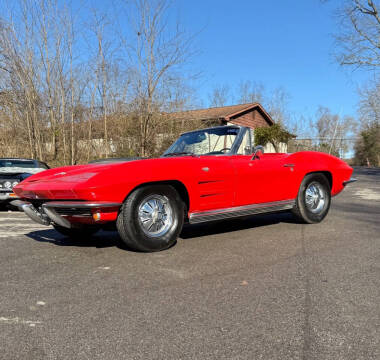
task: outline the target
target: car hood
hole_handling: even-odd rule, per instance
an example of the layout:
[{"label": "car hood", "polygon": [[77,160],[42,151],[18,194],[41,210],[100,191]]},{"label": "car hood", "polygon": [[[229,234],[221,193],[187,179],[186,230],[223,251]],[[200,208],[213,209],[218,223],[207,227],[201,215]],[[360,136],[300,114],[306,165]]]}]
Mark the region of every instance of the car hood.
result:
[{"label": "car hood", "polygon": [[26,179],[14,188],[15,193],[22,198],[55,199],[77,199],[92,200],[104,198],[110,201],[121,201],[125,198],[125,193],[142,182],[151,181],[159,181],[178,172],[178,161],[185,164],[186,168],[189,168],[190,164],[196,158],[186,157],[175,158],[136,159],[138,160],[109,163],[96,163],[84,165],[69,166],[52,169],[34,175]]},{"label": "car hood", "polygon": [[94,176],[102,172],[116,168],[126,164],[124,163],[117,162],[119,163],[99,163],[84,165],[79,165],[60,167],[48,170],[47,169],[44,173],[40,173],[33,175],[27,179],[24,183],[43,182],[76,182],[85,181]]}]

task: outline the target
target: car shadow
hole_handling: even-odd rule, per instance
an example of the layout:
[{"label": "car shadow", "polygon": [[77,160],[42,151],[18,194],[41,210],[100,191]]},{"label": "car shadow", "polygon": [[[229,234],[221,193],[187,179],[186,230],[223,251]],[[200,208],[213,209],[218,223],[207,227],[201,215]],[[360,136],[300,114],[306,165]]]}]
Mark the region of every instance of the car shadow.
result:
[{"label": "car shadow", "polygon": [[[298,223],[290,213],[273,213],[275,214],[259,215],[221,221],[212,222],[201,224],[186,224],[182,230],[179,238],[184,239],[188,239],[217,234],[226,233],[266,226],[282,223]],[[73,239],[63,235],[52,229],[33,231],[24,235],[38,242],[53,244],[57,246],[87,247],[104,248],[115,247],[133,252],[139,252],[127,247],[122,241],[116,231],[101,231],[95,235],[89,238],[77,239]]]},{"label": "car shadow", "polygon": [[125,248],[121,240],[116,231],[110,231],[105,232],[101,231],[95,235],[91,237],[87,238],[77,239],[70,238],[62,235],[53,229],[49,229],[43,230],[33,231],[24,235],[38,242],[47,243],[53,244],[59,246],[91,247],[102,248],[114,247]]},{"label": "car shadow", "polygon": [[191,225],[186,223],[180,235],[180,239],[188,239],[211,235],[213,235],[238,231],[249,229],[253,229],[259,227],[272,225],[280,223],[299,223],[290,212],[285,212],[281,213],[276,213],[263,215],[259,215],[212,222]]}]

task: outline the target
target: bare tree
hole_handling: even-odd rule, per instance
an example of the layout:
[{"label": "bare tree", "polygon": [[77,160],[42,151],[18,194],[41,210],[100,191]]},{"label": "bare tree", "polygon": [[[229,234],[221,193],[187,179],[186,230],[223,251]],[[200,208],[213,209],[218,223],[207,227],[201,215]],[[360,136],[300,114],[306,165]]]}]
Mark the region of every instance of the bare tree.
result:
[{"label": "bare tree", "polygon": [[[336,43],[336,49],[335,53],[336,59],[340,65],[373,70],[376,75],[380,65],[380,2],[372,0],[347,0],[339,10],[340,28],[339,33],[335,35]],[[366,141],[370,138],[374,141],[378,141],[378,131],[380,111],[380,90],[379,81],[375,76],[374,80],[360,90],[360,98],[359,113],[361,125],[361,131],[355,149],[356,154],[355,158],[361,164],[365,163],[363,159],[367,159],[371,158],[373,163],[378,163],[379,155],[373,155],[373,149],[379,149],[378,145],[374,146],[368,146],[372,141]]]},{"label": "bare tree", "polygon": [[[10,101],[14,110],[18,108],[17,112],[11,117],[21,124],[25,123],[28,135],[30,152],[29,156],[60,163],[59,156],[59,138],[63,137],[63,158],[66,163],[66,146],[65,127],[67,95],[69,88],[67,84],[66,54],[70,44],[70,29],[71,19],[64,15],[56,0],[20,0],[18,10],[10,16],[7,26],[3,27],[0,36],[0,44],[3,56],[3,71],[8,74],[1,86],[14,95]],[[20,16],[13,21],[13,16]],[[24,104],[20,100],[24,98]]]},{"label": "bare tree", "polygon": [[343,7],[339,9],[340,29],[339,33],[335,35],[336,41],[336,48],[335,55],[339,64],[344,65],[349,65],[357,67],[372,68],[377,68],[380,64],[380,25],[379,2],[371,0],[349,0],[344,3]]},{"label": "bare tree", "polygon": [[375,80],[362,87],[359,91],[360,99],[359,108],[359,112],[361,123],[363,128],[367,127],[373,124],[380,124],[380,81],[375,79]]},{"label": "bare tree", "polygon": [[231,89],[228,84],[223,84],[225,85],[218,85],[214,87],[210,95],[209,96],[210,102],[210,106],[213,107],[220,107],[232,104],[233,102],[232,98]]},{"label": "bare tree", "polygon": [[[106,10],[97,8],[81,9],[89,12],[82,23],[74,9],[75,3],[68,0],[14,0],[8,10],[1,14],[0,25],[0,152],[5,155],[37,157],[54,165],[72,164],[110,155],[152,155],[185,126],[172,121],[163,113],[189,107],[191,90],[187,84],[186,65],[193,52],[192,39],[178,24],[173,25],[170,0],[134,0],[132,8],[130,1],[119,0],[118,4],[128,10],[129,20],[122,11],[115,16],[124,27],[121,34],[117,32]],[[8,1],[0,0],[6,9]],[[122,34],[122,48],[120,40]],[[82,49],[85,44],[88,48]]]},{"label": "bare tree", "polygon": [[274,89],[270,97],[267,101],[267,106],[268,110],[272,117],[276,122],[281,124],[284,126],[289,126],[290,115],[288,109],[289,105],[290,97],[289,93],[283,87],[279,87]]},{"label": "bare tree", "polygon": [[278,87],[268,93],[263,84],[256,82],[252,82],[248,80],[240,83],[237,91],[238,95],[237,98],[239,103],[253,103],[258,102],[264,106],[270,114],[276,123],[280,123],[285,128],[295,131],[297,126],[293,122],[291,125],[291,115],[288,109],[289,107],[290,95],[284,87]]},{"label": "bare tree", "polygon": [[130,20],[132,31],[129,42],[124,41],[131,59],[131,71],[133,78],[133,84],[132,88],[134,100],[134,108],[139,128],[138,138],[139,144],[139,152],[140,156],[146,156],[149,145],[156,135],[157,117],[153,115],[161,110],[164,102],[163,96],[167,88],[185,76],[179,72],[181,65],[187,63],[193,54],[192,46],[192,37],[183,30],[178,21],[175,26],[170,26],[168,15],[171,9],[171,0],[133,0],[133,9],[130,9],[132,15]]},{"label": "bare tree", "polygon": [[332,113],[330,109],[325,107],[319,107],[315,124],[314,124],[319,142],[320,149],[330,153],[341,152],[346,152],[347,142],[345,141],[354,134],[356,130],[356,123],[355,119],[349,116],[342,117],[341,115]]},{"label": "bare tree", "polygon": [[105,156],[108,157],[108,126],[107,122],[108,108],[108,65],[106,61],[106,54],[109,48],[109,47],[104,37],[105,35],[105,29],[108,20],[103,16],[98,17],[95,13],[96,20],[95,21],[95,31],[97,43],[97,65],[96,70],[97,88],[100,94],[102,114],[103,122],[104,140]]},{"label": "bare tree", "polygon": [[261,104],[265,104],[265,88],[263,84],[262,83],[252,82],[248,80],[247,81],[243,81],[239,83],[238,90],[238,102],[243,104],[244,103],[253,103],[257,102]]},{"label": "bare tree", "polygon": [[[35,31],[35,24],[27,9],[28,2],[23,2],[20,11],[20,16],[23,21],[17,26],[10,17],[9,21],[2,20],[0,30],[0,58],[1,82],[0,86],[3,94],[1,107],[4,113],[8,114],[10,122],[15,122],[15,126],[10,127],[19,130],[18,134],[22,136],[26,132],[25,136],[28,140],[28,146],[24,148],[21,140],[22,153],[25,153],[25,148],[29,149],[28,155],[34,157],[42,155],[41,140],[40,111],[40,107],[42,99],[39,93],[37,62],[32,39]],[[11,136],[7,143],[13,147],[18,147]],[[9,130],[9,126],[5,126],[5,131]],[[9,137],[9,132],[2,136]]]}]

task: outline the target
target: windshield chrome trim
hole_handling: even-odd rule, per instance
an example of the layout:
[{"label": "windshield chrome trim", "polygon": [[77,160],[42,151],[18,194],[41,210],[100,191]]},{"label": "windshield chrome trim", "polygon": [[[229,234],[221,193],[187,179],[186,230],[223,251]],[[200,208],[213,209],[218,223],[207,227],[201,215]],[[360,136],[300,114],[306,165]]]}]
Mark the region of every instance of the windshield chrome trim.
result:
[{"label": "windshield chrome trim", "polygon": [[222,125],[218,126],[210,127],[202,129],[197,129],[195,130],[182,133],[179,135],[182,136],[188,134],[199,132],[201,132],[209,130],[221,129],[225,129],[226,127],[230,128],[241,129],[242,127],[243,126],[235,125]]},{"label": "windshield chrome trim", "polygon": [[228,155],[236,155],[243,140],[246,133],[248,129],[247,127],[240,127],[240,130],[232,146],[230,151],[229,151]]}]

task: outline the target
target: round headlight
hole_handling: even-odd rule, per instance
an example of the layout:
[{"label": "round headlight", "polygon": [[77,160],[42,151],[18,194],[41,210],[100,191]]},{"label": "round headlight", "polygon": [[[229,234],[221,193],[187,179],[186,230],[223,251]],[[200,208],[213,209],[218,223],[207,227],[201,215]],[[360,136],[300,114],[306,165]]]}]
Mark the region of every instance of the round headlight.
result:
[{"label": "round headlight", "polygon": [[12,183],[12,188],[18,185],[20,183],[16,181]]},{"label": "round headlight", "polygon": [[4,184],[4,187],[8,189],[11,189],[12,187],[12,183],[10,181],[6,181]]}]

